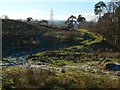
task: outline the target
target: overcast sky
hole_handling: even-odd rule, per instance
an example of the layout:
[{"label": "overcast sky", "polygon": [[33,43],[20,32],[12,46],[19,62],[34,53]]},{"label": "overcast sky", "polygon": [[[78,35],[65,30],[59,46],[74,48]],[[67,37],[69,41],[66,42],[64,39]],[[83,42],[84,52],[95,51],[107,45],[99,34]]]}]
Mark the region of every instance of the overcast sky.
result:
[{"label": "overcast sky", "polygon": [[[3,15],[8,15],[9,18],[14,19],[26,19],[28,17],[32,17],[34,19],[44,19],[49,20],[50,18],[50,10],[53,9],[53,19],[61,20],[65,20],[71,15],[79,16],[78,15],[80,14],[85,17],[88,21],[90,20],[94,20],[98,17],[94,15],[94,5],[101,0],[0,0],[0,18]],[[110,1],[108,0],[102,0],[105,1]],[[90,2],[91,1],[93,2]]]}]

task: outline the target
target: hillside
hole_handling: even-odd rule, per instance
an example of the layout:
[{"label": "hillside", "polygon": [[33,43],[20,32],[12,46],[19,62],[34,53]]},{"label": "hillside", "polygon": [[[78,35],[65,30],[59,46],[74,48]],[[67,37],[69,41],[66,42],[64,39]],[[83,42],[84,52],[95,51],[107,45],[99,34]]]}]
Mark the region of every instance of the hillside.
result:
[{"label": "hillside", "polygon": [[[93,43],[90,41],[94,41],[95,38],[86,33],[82,33],[78,31],[70,31],[63,29],[58,28],[50,25],[37,25],[26,22],[15,20],[4,20],[3,18],[3,29],[2,34],[3,46],[2,50],[3,52],[3,56],[14,54],[18,52],[25,52],[25,51],[33,53],[34,52],[41,51],[52,50],[66,47],[70,47],[75,45],[84,44],[84,47],[86,43]],[[96,44],[97,43],[95,43],[91,45],[87,45],[86,47],[89,47],[91,50],[96,51],[99,49],[105,51],[106,48],[111,49],[114,51],[119,51],[116,47],[112,45],[105,40],[100,40],[102,41]],[[82,35],[83,34],[85,35]]]},{"label": "hillside", "polygon": [[[83,29],[80,29],[80,30],[72,32],[70,30],[69,35],[71,34],[70,38],[69,36],[68,38],[68,32],[65,31],[63,36],[59,36],[62,34],[60,34],[55,35],[54,33],[55,37],[56,37],[60,39],[62,38],[62,42],[66,45],[66,47],[60,48],[56,50],[50,50],[33,54],[28,57],[28,61],[29,59],[35,61],[33,60],[40,62],[38,61],[42,62],[40,61],[47,62],[45,61],[49,58],[51,58],[51,60],[65,60],[76,61],[85,62],[90,60],[94,61],[98,61],[102,59],[103,58],[118,58],[119,60],[120,56],[119,52],[120,50],[118,49],[114,46],[110,44],[101,36],[88,31]],[[50,32],[49,35],[51,35]],[[77,36],[74,36],[75,35]]]},{"label": "hillside", "polygon": [[[51,48],[53,39],[52,40],[49,38],[45,38],[44,33],[49,31],[50,32],[51,30],[56,31],[54,30],[58,30],[60,29],[55,27],[48,25],[50,26],[43,25],[39,25],[39,26],[32,24],[28,22],[25,22],[16,20],[12,20],[8,19],[8,20],[3,19],[2,22],[3,22],[2,27],[3,28],[2,33],[2,37],[3,43],[2,41],[3,46],[2,50],[3,52],[3,56],[9,55],[19,52],[25,51],[29,51],[31,49],[32,51],[37,48]],[[48,43],[50,44],[45,44]]]},{"label": "hillside", "polygon": [[46,1],[33,2],[26,0],[24,3],[22,0],[18,2],[14,2],[15,0],[11,2],[6,2],[6,0],[1,0],[0,5],[0,28],[2,31],[0,34],[2,38],[1,47],[2,51],[0,52],[2,53],[0,61],[0,90],[43,90],[88,90],[111,89],[120,90],[120,0],[110,0],[108,1],[102,0],[94,2],[77,2],[69,1],[71,2],[55,1],[56,2]]},{"label": "hillside", "polygon": [[3,89],[14,88],[33,88],[33,86],[35,90],[39,88],[48,88],[51,90],[68,90],[72,88],[119,88],[120,86],[118,83],[118,79],[120,78],[120,66],[119,62],[120,60],[120,50],[116,47],[108,42],[107,41],[107,40],[100,35],[89,31],[89,30],[82,29],[74,30],[70,31],[63,27],[59,28],[51,25],[43,25],[27,22],[20,21],[16,20],[3,20],[3,30],[2,34],[3,44],[2,42],[3,48],[3,54],[1,66],[3,67],[2,71],[0,71],[3,85],[2,86]]}]

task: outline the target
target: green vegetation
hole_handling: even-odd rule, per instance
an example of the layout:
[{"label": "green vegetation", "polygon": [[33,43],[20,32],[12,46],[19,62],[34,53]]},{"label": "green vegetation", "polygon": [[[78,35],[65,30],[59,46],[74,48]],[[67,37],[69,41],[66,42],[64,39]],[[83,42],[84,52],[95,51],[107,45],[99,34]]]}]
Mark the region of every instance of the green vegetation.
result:
[{"label": "green vegetation", "polygon": [[[87,88],[85,89],[92,88],[120,88],[120,83],[119,85],[118,79],[120,79],[120,71],[108,70],[107,66],[117,63],[120,61],[120,56],[119,49],[115,47],[115,46],[111,44],[104,38],[99,34],[91,32],[90,30],[84,29],[80,29],[73,31],[67,30],[64,28],[60,28],[52,26],[45,24],[39,25],[39,23],[34,24],[36,23],[31,24],[27,23],[24,23],[20,21],[9,20],[10,22],[3,20],[4,25],[3,26],[4,29],[3,34],[4,54],[11,54],[14,52],[21,51],[21,47],[23,50],[27,48],[28,49],[24,51],[36,50],[37,51],[41,50],[41,52],[35,53],[35,52],[25,57],[25,62],[23,66],[18,64],[19,60],[18,59],[14,60],[12,60],[8,58],[2,58],[2,62],[5,63],[16,63],[16,66],[3,66],[3,68],[0,72],[2,79],[3,87],[2,85],[3,90],[5,89],[5,90],[9,88],[32,88],[36,90],[36,89],[41,88],[48,88],[51,90],[69,90],[75,88]],[[69,19],[71,23],[72,22],[74,18],[72,15],[73,19]],[[15,21],[20,26],[16,27]],[[10,36],[15,37],[17,37],[11,40]],[[29,17],[27,21],[30,22],[31,18]],[[21,29],[21,25],[23,29],[22,31]],[[7,26],[8,24],[8,27],[4,27]],[[81,16],[78,17],[81,18]],[[13,29],[14,26],[14,31]],[[15,48],[10,48],[13,47]],[[18,47],[17,51],[16,50]]]},{"label": "green vegetation", "polygon": [[[55,89],[61,90],[66,90],[74,88],[87,88],[85,89],[92,88],[119,88],[120,86],[118,80],[120,77],[113,71],[104,70],[105,65],[112,63],[118,62],[120,60],[119,57],[120,53],[106,52],[100,52],[100,50],[99,49],[94,52],[92,51],[94,47],[90,46],[96,44],[96,43],[101,44],[102,40],[103,40],[102,36],[98,35],[83,29],[80,29],[78,35],[83,35],[79,37],[83,39],[77,39],[80,45],[75,45],[68,47],[66,47],[55,50],[40,52],[29,56],[27,61],[31,62],[34,67],[27,66],[23,67],[19,67],[15,66],[6,68],[3,68],[2,72],[3,82],[3,87],[4,89],[9,88],[35,88],[33,89],[42,88],[48,88],[52,90]],[[110,57],[112,61],[113,62],[106,62]],[[53,32],[46,34],[52,36],[55,34],[50,34]],[[103,62],[99,65],[98,63],[103,60]],[[66,33],[65,32],[62,36],[66,35]],[[62,33],[56,33],[58,35]],[[99,66],[103,64],[103,67]],[[43,63],[45,66],[42,67]],[[56,34],[54,37],[56,38]],[[39,67],[35,66],[38,65]],[[102,71],[101,68],[103,68],[103,69]]]},{"label": "green vegetation", "polygon": [[99,35],[96,35],[96,34],[83,29],[78,30],[82,32],[82,33],[86,34],[86,36],[90,39],[88,40],[84,40],[82,43],[86,45],[89,45],[101,42],[103,39],[103,37]]},{"label": "green vegetation", "polygon": [[[68,68],[66,69],[64,68],[65,71],[57,72],[47,70],[34,68],[24,67],[18,67],[12,66],[14,67],[4,68],[2,72],[3,83],[3,87],[4,89],[13,88],[31,88],[35,89],[40,88],[49,88],[51,90],[58,88],[58,90],[62,90],[60,89],[66,90],[74,88],[118,88],[120,87],[118,81],[119,77],[117,77],[113,75],[107,74],[103,75],[103,74],[99,72],[95,72],[93,71],[87,72],[79,68],[66,67]],[[69,62],[67,62],[61,67],[68,65],[70,65]],[[60,61],[59,63],[61,64]]]}]

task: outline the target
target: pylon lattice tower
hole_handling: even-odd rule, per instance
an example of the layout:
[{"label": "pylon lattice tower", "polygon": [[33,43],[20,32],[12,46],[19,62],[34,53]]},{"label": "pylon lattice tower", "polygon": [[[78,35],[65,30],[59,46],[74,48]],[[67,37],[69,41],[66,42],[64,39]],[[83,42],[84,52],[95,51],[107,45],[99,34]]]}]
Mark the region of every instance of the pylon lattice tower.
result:
[{"label": "pylon lattice tower", "polygon": [[50,14],[50,21],[53,22],[53,9],[51,9]]}]

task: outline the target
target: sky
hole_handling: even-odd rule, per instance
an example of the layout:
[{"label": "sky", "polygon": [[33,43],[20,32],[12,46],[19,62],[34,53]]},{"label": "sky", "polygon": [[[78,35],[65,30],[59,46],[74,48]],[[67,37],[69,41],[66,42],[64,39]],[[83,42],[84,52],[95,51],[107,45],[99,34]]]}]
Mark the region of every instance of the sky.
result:
[{"label": "sky", "polygon": [[[94,20],[95,20],[99,17],[95,15],[94,14],[94,5],[101,0],[0,0],[0,17],[2,17],[2,15],[6,15],[11,19],[26,19],[28,17],[33,17],[31,18],[40,20],[41,19],[50,20],[50,12],[52,8],[53,10],[53,19],[56,20],[65,20],[71,15],[73,15],[77,17],[80,13],[83,17],[85,17],[87,21]],[[109,0],[104,0],[107,1]]]}]

